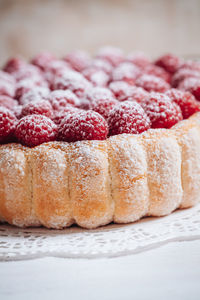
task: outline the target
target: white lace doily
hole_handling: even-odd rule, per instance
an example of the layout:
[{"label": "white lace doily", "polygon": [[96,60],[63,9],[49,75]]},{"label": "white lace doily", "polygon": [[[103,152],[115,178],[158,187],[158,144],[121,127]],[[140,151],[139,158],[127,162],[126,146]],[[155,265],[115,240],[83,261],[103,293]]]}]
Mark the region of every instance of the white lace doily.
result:
[{"label": "white lace doily", "polygon": [[94,230],[86,230],[76,227],[72,227],[61,231],[55,230],[49,230],[44,228],[30,229],[21,229],[7,225],[0,225],[0,261],[19,260],[43,257],[47,256],[66,257],[71,258],[76,257],[80,258],[109,257],[124,255],[141,252],[154,247],[157,247],[165,243],[173,241],[200,239],[200,205],[186,210],[179,210],[168,216],[160,218],[146,218],[136,223],[125,225],[117,225],[113,224]]}]

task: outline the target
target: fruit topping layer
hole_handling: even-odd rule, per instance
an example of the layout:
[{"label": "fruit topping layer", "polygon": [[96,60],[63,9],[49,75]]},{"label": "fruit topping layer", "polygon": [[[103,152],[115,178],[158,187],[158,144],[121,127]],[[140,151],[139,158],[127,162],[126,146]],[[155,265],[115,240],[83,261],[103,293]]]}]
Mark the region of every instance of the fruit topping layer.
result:
[{"label": "fruit topping layer", "polygon": [[182,119],[186,119],[196,112],[200,111],[200,61],[185,60],[173,54],[166,54],[153,61],[143,53],[131,53],[126,56],[121,49],[110,47],[102,47],[93,58],[86,52],[80,50],[72,52],[59,59],[50,53],[39,53],[28,62],[18,57],[10,58],[0,71],[0,143],[18,142],[24,145],[31,147],[54,140],[72,142],[83,140],[103,140],[112,135],[123,134],[139,134],[151,128],[170,128]]}]

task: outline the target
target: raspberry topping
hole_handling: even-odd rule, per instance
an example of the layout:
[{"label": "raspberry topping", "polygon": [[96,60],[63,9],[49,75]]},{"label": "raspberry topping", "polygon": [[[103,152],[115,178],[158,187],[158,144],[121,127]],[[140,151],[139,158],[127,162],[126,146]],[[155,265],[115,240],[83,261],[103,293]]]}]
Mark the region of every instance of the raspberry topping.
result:
[{"label": "raspberry topping", "polygon": [[107,60],[99,58],[95,58],[91,63],[91,67],[93,67],[99,70],[103,70],[105,73],[110,74],[112,70],[113,67]]},{"label": "raspberry topping", "polygon": [[150,60],[144,53],[140,52],[135,52],[131,53],[127,56],[127,60],[140,68],[143,69],[150,64]]},{"label": "raspberry topping", "polygon": [[55,78],[55,80],[52,86],[54,90],[62,89],[64,90],[69,89],[73,92],[78,96],[81,97],[84,93],[86,90],[91,88],[91,83],[81,74],[75,71],[66,71],[68,72],[64,72]]},{"label": "raspberry topping", "polygon": [[118,105],[119,102],[117,100],[111,99],[104,100],[102,99],[97,99],[91,102],[90,101],[89,109],[93,110],[97,112],[101,115],[107,120],[110,113],[110,112],[114,106]]},{"label": "raspberry topping", "polygon": [[190,78],[185,78],[179,85],[178,87],[180,90],[187,91],[191,92],[199,102],[200,100],[200,78],[188,77]]},{"label": "raspberry topping", "polygon": [[3,68],[4,71],[9,73],[11,74],[15,72],[20,70],[20,69],[24,68],[24,67],[26,64],[26,62],[20,58],[18,57],[14,57],[8,60]]},{"label": "raspberry topping", "polygon": [[131,101],[125,101],[114,107],[110,113],[108,120],[109,130],[109,134],[112,135],[122,134],[123,133],[138,134],[150,128],[150,121],[148,117],[141,106],[137,102]]},{"label": "raspberry topping", "polygon": [[110,78],[107,73],[106,74],[103,70],[97,69],[94,67],[90,67],[86,69],[81,73],[85,76],[85,78],[88,80],[95,86],[106,87],[109,81],[109,77]]},{"label": "raspberry topping", "polygon": [[65,61],[69,63],[72,68],[77,71],[80,72],[86,68],[90,66],[91,62],[91,59],[87,52],[81,50],[77,50],[67,54],[64,58]]},{"label": "raspberry topping", "polygon": [[176,124],[178,122],[183,119],[180,107],[175,103],[171,101],[169,97],[167,95],[159,93],[150,93],[150,94],[147,100],[142,104],[144,109],[149,117],[151,122],[151,127],[154,128],[169,128]]},{"label": "raspberry topping", "polygon": [[48,99],[47,98],[50,92],[49,88],[45,87],[44,87],[37,86],[30,90],[29,90],[22,95],[19,100],[19,103],[22,105],[32,102],[37,101]]},{"label": "raspberry topping", "polygon": [[64,118],[59,127],[59,136],[61,140],[71,142],[79,141],[84,140],[101,140],[106,139],[108,132],[108,127],[107,123],[103,117],[99,114],[96,112],[89,110],[88,111],[84,111],[70,114]]},{"label": "raspberry topping", "polygon": [[134,64],[127,62],[125,62],[119,65],[113,70],[112,75],[112,80],[115,81],[124,81],[131,85],[134,85],[136,79],[140,74],[140,69],[136,66]]},{"label": "raspberry topping", "polygon": [[107,61],[115,67],[120,64],[120,63],[124,61],[124,56],[122,50],[118,48],[109,46],[104,46],[106,47],[102,47],[97,54],[97,57],[100,58],[107,60]]},{"label": "raspberry topping", "polygon": [[22,108],[21,114],[21,118],[25,116],[34,114],[39,115],[43,115],[49,118],[53,118],[54,113],[51,104],[46,100],[39,100],[41,101],[36,101],[25,104]]},{"label": "raspberry topping", "polygon": [[144,74],[145,75],[143,75],[137,79],[136,84],[137,86],[141,87],[146,90],[146,91],[151,92],[151,91],[163,93],[164,92],[170,88],[169,84],[166,82],[161,78],[156,77],[156,76]]},{"label": "raspberry topping", "polygon": [[15,79],[9,74],[3,71],[0,71],[0,95],[8,95],[6,96],[14,97],[15,93]]},{"label": "raspberry topping", "polygon": [[178,104],[181,109],[184,120],[200,110],[200,104],[191,93],[182,91],[175,89],[171,89],[166,92],[166,95],[173,101],[177,104]]},{"label": "raspberry topping", "polygon": [[156,60],[155,63],[156,65],[161,67],[167,71],[168,72],[173,74],[174,73],[180,68],[182,62],[180,58],[178,56],[171,54],[165,54]]},{"label": "raspberry topping", "polygon": [[60,111],[67,106],[71,105],[74,106],[78,106],[80,103],[79,99],[77,97],[74,93],[69,90],[57,90],[52,92],[51,92],[48,98],[48,100],[51,104],[54,110],[56,111]]},{"label": "raspberry topping", "polygon": [[199,78],[200,78],[200,71],[193,70],[186,68],[182,68],[180,69],[172,76],[171,83],[172,86],[175,87],[179,86],[179,85],[184,79],[192,77]]},{"label": "raspberry topping", "polygon": [[68,115],[75,112],[79,112],[83,110],[77,108],[70,105],[66,106],[65,109],[64,107],[62,111],[59,111],[55,112],[54,116],[52,120],[53,120],[55,124],[60,125],[64,118]]},{"label": "raspberry topping", "polygon": [[45,81],[42,81],[38,78],[33,79],[35,80],[29,79],[25,79],[18,82],[16,86],[16,90],[15,95],[16,99],[20,99],[23,95],[31,90],[32,90],[38,87],[46,87],[47,89],[47,85]]},{"label": "raspberry topping", "polygon": [[28,115],[19,120],[16,127],[15,134],[19,142],[23,144],[24,145],[31,147],[47,142],[55,140],[57,135],[57,125],[50,119],[45,116],[39,115]]},{"label": "raspberry topping", "polygon": [[11,111],[4,107],[0,107],[0,143],[5,143],[10,141],[13,137],[14,132],[17,120],[15,116]]},{"label": "raspberry topping", "polygon": [[85,94],[85,98],[89,100],[90,101],[99,100],[97,99],[106,100],[115,99],[113,94],[109,89],[101,87],[96,87],[89,89]]},{"label": "raspberry topping", "polygon": [[44,71],[49,64],[51,62],[55,60],[54,54],[53,56],[51,53],[47,52],[43,52],[38,54],[31,60],[31,63],[35,65],[40,68],[40,69]]},{"label": "raspberry topping", "polygon": [[171,79],[171,75],[162,68],[153,64],[151,64],[147,65],[144,69],[144,73],[146,74],[153,75],[162,79],[169,83],[170,83]]},{"label": "raspberry topping", "polygon": [[18,102],[12,98],[8,96],[2,95],[0,95],[0,106],[6,107],[7,109],[14,110],[17,105],[18,107]]}]

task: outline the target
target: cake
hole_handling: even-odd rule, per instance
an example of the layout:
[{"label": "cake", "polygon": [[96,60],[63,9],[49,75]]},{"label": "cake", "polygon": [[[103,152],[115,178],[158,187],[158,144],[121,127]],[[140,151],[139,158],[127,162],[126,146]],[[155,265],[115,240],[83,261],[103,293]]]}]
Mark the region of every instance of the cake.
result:
[{"label": "cake", "polygon": [[48,53],[43,53],[36,56],[28,63],[19,58],[12,58],[4,66],[0,72],[0,220],[19,227],[42,226],[49,228],[61,229],[76,224],[84,228],[90,229],[111,223],[128,223],[136,221],[146,216],[165,216],[180,208],[188,208],[197,204],[200,197],[200,63],[196,61],[185,61],[172,54],[164,55],[152,63],[143,53],[132,53],[126,56],[118,49],[105,47],[93,58],[83,51],[76,51],[68,54],[61,60]]}]

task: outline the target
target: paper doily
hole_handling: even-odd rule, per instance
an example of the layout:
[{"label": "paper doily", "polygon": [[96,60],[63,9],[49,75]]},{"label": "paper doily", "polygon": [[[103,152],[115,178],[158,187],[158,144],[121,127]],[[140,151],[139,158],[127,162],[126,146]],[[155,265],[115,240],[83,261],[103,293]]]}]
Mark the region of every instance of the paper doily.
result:
[{"label": "paper doily", "polygon": [[179,210],[168,216],[160,218],[145,218],[138,222],[131,224],[121,225],[111,224],[104,227],[93,230],[85,230],[74,226],[64,230],[50,230],[42,228],[21,229],[7,225],[0,225],[0,261],[20,260],[51,256],[59,257],[78,258],[111,257],[136,253],[144,251],[161,245],[168,242],[175,241],[200,239],[200,204],[195,207],[184,210]]}]

